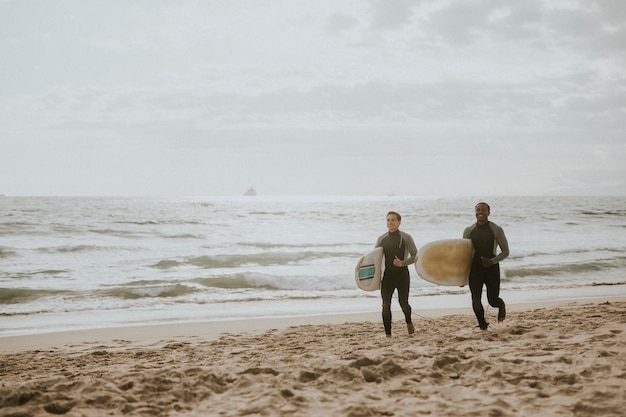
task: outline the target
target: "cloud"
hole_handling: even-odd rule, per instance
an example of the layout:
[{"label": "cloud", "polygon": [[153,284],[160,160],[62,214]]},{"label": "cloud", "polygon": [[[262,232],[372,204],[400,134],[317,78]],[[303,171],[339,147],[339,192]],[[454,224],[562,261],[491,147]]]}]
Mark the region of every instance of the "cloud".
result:
[{"label": "cloud", "polygon": [[[0,193],[41,193],[48,189],[63,193],[166,193],[240,193],[252,183],[264,192],[353,193],[469,193],[476,183],[489,184],[497,193],[583,192],[591,187],[588,177],[612,192],[626,191],[623,140],[626,127],[624,85],[624,12],[620,2],[484,1],[309,1],[263,0],[242,2],[162,1],[92,3],[68,0],[64,2],[0,3],[0,51],[7,64],[0,66],[0,115],[5,153],[0,156]],[[410,187],[396,182],[398,176],[409,179]]]},{"label": "cloud", "polygon": [[358,25],[358,20],[351,16],[343,13],[335,13],[328,18],[325,27],[328,32],[332,35],[337,35],[343,32],[350,30]]},{"label": "cloud", "polygon": [[416,6],[416,2],[411,0],[373,0],[371,5],[372,15],[371,28],[375,30],[382,29],[386,29],[397,30],[410,23],[413,10]]}]

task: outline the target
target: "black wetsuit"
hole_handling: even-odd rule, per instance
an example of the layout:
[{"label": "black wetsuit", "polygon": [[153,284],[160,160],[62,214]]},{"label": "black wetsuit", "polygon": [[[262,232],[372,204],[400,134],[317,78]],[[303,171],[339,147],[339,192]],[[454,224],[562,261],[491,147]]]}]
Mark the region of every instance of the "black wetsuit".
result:
[{"label": "black wetsuit", "polygon": [[[381,287],[382,307],[382,318],[386,334],[391,336],[391,325],[392,319],[391,306],[391,302],[394,291],[398,290],[398,300],[405,317],[405,323],[412,323],[411,318],[412,309],[408,301],[410,284],[410,275],[407,265],[414,262],[417,251],[415,244],[411,236],[401,231],[397,231],[392,233],[387,233],[378,238],[377,246],[382,246],[385,257],[385,270],[383,276]],[[403,267],[398,267],[392,264],[396,257],[403,260]]]},{"label": "black wetsuit", "polygon": [[[471,239],[475,251],[469,278],[469,285],[472,298],[472,306],[481,329],[487,328],[487,323],[485,319],[485,314],[481,299],[483,285],[486,286],[488,303],[493,307],[499,308],[504,308],[504,301],[499,297],[500,287],[500,274],[499,261],[507,257],[509,253],[508,244],[502,228],[491,222],[483,224],[475,224],[465,229],[463,237]],[[487,258],[492,260],[493,264],[487,268],[482,265],[482,258]],[[495,252],[498,245],[501,249],[501,253],[496,256]]]}]

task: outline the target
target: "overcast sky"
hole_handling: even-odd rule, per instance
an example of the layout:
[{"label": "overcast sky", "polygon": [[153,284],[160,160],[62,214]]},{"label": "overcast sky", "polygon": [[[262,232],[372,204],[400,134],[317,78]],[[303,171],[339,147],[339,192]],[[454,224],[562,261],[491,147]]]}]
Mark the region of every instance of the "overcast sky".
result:
[{"label": "overcast sky", "polygon": [[0,0],[0,193],[8,195],[65,195],[176,196],[240,195],[251,185],[261,194],[386,194],[427,196],[504,195],[626,195],[626,4],[623,0],[520,0],[516,1],[410,0],[48,0]]}]

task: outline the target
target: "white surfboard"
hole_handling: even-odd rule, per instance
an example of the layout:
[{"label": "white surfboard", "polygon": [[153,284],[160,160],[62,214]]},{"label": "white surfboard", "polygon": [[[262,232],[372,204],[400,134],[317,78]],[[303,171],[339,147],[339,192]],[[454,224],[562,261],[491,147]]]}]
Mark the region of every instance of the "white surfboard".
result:
[{"label": "white surfboard", "polygon": [[434,284],[446,286],[464,286],[468,284],[469,274],[474,252],[472,244],[470,239],[448,239],[431,242],[426,244],[419,249],[415,267],[417,274],[423,279]]},{"label": "white surfboard", "polygon": [[365,291],[375,291],[380,289],[382,276],[384,268],[384,256],[382,247],[378,247],[365,255],[360,259],[355,268],[355,280],[358,287]]}]

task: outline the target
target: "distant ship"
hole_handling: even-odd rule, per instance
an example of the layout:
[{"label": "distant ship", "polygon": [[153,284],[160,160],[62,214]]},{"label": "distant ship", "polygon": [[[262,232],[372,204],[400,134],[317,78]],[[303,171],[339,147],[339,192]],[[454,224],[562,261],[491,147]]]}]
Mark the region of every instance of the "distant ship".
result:
[{"label": "distant ship", "polygon": [[251,187],[245,191],[244,195],[247,196],[255,196],[256,194],[256,189],[255,191],[254,187]]}]

